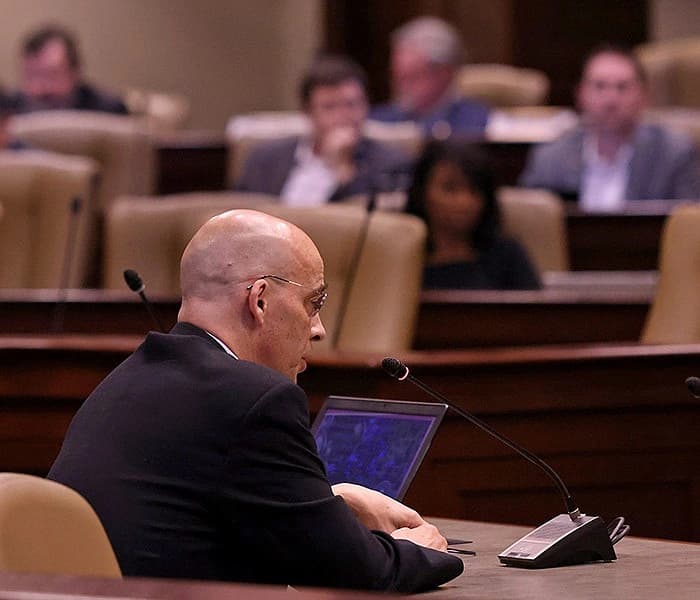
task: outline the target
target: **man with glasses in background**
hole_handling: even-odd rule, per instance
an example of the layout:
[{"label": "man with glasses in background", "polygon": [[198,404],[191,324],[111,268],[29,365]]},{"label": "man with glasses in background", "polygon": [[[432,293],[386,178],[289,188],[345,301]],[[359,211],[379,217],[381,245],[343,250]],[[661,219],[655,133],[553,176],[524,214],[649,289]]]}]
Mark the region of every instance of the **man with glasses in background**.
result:
[{"label": "man with glasses in background", "polygon": [[300,229],[284,221],[255,211],[236,210],[214,217],[197,232],[185,250],[181,263],[182,304],[177,324],[169,334],[149,333],[142,345],[96,388],[75,416],[49,477],[78,491],[92,505],[104,525],[124,575],[171,577],[412,592],[432,588],[458,575],[463,567],[460,560],[446,553],[446,542],[438,530],[414,511],[374,491],[345,483],[331,488],[309,427],[308,400],[295,381],[304,369],[314,343],[326,335],[319,313],[327,296],[323,262],[313,242]]}]

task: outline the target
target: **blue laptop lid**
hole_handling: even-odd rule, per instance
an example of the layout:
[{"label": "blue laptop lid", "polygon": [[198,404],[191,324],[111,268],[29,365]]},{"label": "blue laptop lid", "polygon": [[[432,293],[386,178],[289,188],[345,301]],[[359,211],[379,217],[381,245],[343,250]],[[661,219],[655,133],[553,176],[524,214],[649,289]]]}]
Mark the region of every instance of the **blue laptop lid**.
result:
[{"label": "blue laptop lid", "polygon": [[326,466],[329,482],[333,484],[344,482],[355,483],[381,492],[399,501],[403,498],[418,469],[447,410],[447,405],[441,404],[330,396],[324,404],[313,424],[312,430],[320,455]]}]

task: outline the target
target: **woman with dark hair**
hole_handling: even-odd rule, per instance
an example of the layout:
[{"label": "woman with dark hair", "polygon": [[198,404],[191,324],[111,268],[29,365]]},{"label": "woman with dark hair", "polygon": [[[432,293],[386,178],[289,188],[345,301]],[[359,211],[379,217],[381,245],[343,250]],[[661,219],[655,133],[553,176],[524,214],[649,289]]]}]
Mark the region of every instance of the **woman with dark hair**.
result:
[{"label": "woman with dark hair", "polygon": [[423,286],[427,289],[536,289],[540,287],[539,278],[524,249],[514,240],[503,236],[500,232],[499,210],[495,195],[496,188],[493,172],[485,156],[477,148],[462,142],[430,142],[416,164],[408,196],[407,212],[423,218],[429,226],[428,254]]}]

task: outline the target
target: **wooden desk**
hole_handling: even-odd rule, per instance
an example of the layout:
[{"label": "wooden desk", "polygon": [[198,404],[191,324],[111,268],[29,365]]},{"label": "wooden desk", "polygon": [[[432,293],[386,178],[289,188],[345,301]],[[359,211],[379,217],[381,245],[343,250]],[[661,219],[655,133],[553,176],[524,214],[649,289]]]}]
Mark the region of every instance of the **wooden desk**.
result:
[{"label": "wooden desk", "polygon": [[[700,409],[684,387],[685,377],[698,373],[700,346],[633,346],[497,349],[457,352],[407,353],[402,357],[416,375],[546,460],[562,474],[584,511],[607,518],[626,515],[639,535],[700,541]],[[0,469],[43,474],[50,467],[74,412],[97,384],[137,345],[141,337],[73,336],[0,337]],[[450,416],[444,422],[406,500],[425,514],[534,525],[561,511],[560,500],[547,478],[530,465],[463,420]],[[315,413],[328,394],[426,401],[426,396],[411,385],[394,381],[378,368],[382,356],[335,355],[315,358],[300,379]]]},{"label": "wooden desk", "polygon": [[156,139],[157,175],[156,189],[158,194],[168,194],[195,191],[225,190],[228,164],[228,151],[223,133],[213,132],[185,131],[170,135],[161,135]]},{"label": "wooden desk", "polygon": [[[619,559],[614,562],[533,571],[503,567],[498,563],[497,554],[529,530],[522,527],[474,522],[436,519],[436,523],[447,536],[473,539],[468,548],[478,553],[473,557],[463,557],[466,571],[459,577],[437,590],[416,596],[439,600],[477,598],[481,600],[511,598],[515,600],[537,600],[559,598],[575,598],[579,600],[621,599],[652,600],[671,596],[674,600],[695,600],[700,588],[700,545],[627,537],[614,547]],[[286,588],[139,578],[117,580],[49,575],[26,575],[2,573],[0,577],[0,597],[9,600],[63,600],[67,598],[151,598],[173,600],[222,600],[231,598],[257,600],[283,600],[291,597]],[[383,594],[303,589],[291,595],[299,600],[341,600],[353,598],[388,598]]]},{"label": "wooden desk", "polygon": [[[510,292],[458,291],[423,292],[414,343],[415,349],[450,349],[479,347],[602,342],[633,342],[639,339],[651,297],[648,291],[571,290]],[[133,293],[101,290],[69,290],[64,311],[63,331],[74,333],[119,334],[144,334],[154,327],[142,303]],[[44,334],[51,331],[58,295],[55,290],[0,290],[0,332],[7,334]],[[176,322],[180,299],[151,296],[155,311],[167,329]]]},{"label": "wooden desk", "polygon": [[413,346],[417,349],[453,349],[478,347],[607,342],[633,342],[639,340],[652,296],[646,291],[599,291],[589,289],[584,291],[564,290],[512,291],[426,291],[422,293],[419,316]]},{"label": "wooden desk", "polygon": [[669,542],[631,537],[625,538],[614,547],[619,559],[614,562],[573,566],[534,571],[504,567],[498,563],[497,554],[528,531],[527,528],[471,522],[435,520],[445,535],[475,540],[468,548],[477,552],[476,557],[464,557],[465,571],[461,576],[427,597],[439,600],[473,598],[488,599],[538,600],[561,598],[574,598],[578,600],[623,599],[654,599],[668,597],[678,600],[697,599],[700,588],[700,545]]},{"label": "wooden desk", "polygon": [[570,208],[567,215],[567,230],[570,254],[570,269],[575,270],[653,270],[657,268],[661,232],[666,216],[677,202],[671,201],[639,201],[631,203],[624,213],[616,214],[586,214]]}]

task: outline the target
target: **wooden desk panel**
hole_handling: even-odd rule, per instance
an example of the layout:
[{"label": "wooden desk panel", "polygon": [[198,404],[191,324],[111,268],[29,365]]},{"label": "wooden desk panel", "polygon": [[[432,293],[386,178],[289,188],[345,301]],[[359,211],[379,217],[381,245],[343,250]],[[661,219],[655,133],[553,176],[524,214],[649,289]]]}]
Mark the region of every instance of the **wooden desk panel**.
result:
[{"label": "wooden desk panel", "polygon": [[[503,349],[458,352],[408,353],[403,357],[416,375],[547,460],[560,471],[585,511],[611,517],[621,513],[632,520],[637,534],[700,541],[700,409],[684,387],[684,378],[698,372],[700,345],[670,347],[625,346]],[[139,342],[141,337],[59,336],[47,338],[31,337],[0,338],[0,423],[0,469],[45,473],[57,452],[68,423],[84,398]],[[540,473],[467,423],[450,416],[444,423],[406,499],[424,514],[528,524],[532,525],[561,510],[558,495]],[[427,399],[417,388],[391,379],[378,368],[382,356],[345,356],[316,357],[299,383],[308,393],[314,413],[328,394],[419,400]]]},{"label": "wooden desk panel", "polygon": [[[649,293],[592,292],[560,291],[500,292],[454,291],[423,292],[414,344],[415,349],[451,349],[477,347],[604,342],[633,342],[639,339],[650,300]],[[64,312],[63,331],[73,333],[119,334],[144,334],[154,327],[139,299],[131,293],[99,290],[70,290]],[[7,334],[44,334],[51,330],[56,304],[57,292],[49,290],[0,290],[0,332]],[[153,297],[152,302],[155,310],[167,330],[176,322],[180,299]]]}]

